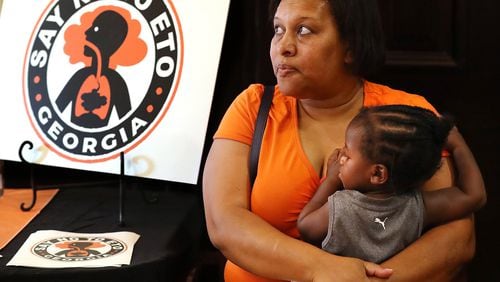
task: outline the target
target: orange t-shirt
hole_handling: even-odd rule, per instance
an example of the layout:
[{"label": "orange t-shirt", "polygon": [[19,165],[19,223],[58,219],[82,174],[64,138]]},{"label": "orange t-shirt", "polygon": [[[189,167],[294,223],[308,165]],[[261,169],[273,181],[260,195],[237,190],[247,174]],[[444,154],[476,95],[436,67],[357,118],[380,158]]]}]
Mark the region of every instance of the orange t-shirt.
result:
[{"label": "orange t-shirt", "polygon": [[[312,197],[320,183],[320,177],[313,167],[303,150],[299,137],[297,107],[297,101],[294,97],[284,96],[277,86],[275,91],[267,123],[262,142],[257,176],[252,190],[251,199],[252,211],[282,232],[295,238],[300,238],[296,222],[301,210]],[[260,84],[252,84],[235,99],[227,111],[216,132],[214,138],[230,139],[251,145],[255,122],[264,87]],[[364,81],[364,106],[372,106],[388,104],[404,104],[423,107],[436,111],[422,96],[411,94],[381,85]],[[255,276],[228,261],[225,270],[225,282],[275,281]]]}]

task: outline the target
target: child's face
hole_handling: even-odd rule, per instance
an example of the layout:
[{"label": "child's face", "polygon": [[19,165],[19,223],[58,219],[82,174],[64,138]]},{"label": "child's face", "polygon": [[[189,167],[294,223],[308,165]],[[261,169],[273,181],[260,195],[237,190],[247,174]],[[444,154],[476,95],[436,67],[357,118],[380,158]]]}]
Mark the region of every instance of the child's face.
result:
[{"label": "child's face", "polygon": [[350,126],[347,128],[345,142],[345,146],[340,157],[340,168],[339,177],[342,182],[345,189],[356,190],[363,192],[363,190],[371,186],[370,180],[373,163],[371,162],[362,155],[361,148],[361,143],[364,131],[362,127],[358,126]]}]

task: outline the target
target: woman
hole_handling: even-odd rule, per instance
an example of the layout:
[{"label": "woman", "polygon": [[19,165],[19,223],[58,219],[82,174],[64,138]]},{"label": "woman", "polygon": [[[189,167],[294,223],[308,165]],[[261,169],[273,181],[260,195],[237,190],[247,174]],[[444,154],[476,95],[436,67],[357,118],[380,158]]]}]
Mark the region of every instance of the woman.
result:
[{"label": "woman", "polygon": [[[235,100],[227,112],[215,136],[204,171],[203,192],[208,232],[213,243],[228,259],[225,271],[225,280],[229,282],[288,280],[309,281],[374,281],[387,278],[391,281],[445,281],[453,279],[461,265],[472,258],[474,251],[474,231],[471,217],[432,229],[403,251],[380,266],[356,259],[332,255],[300,240],[296,220],[301,210],[314,194],[324,172],[324,167],[334,148],[343,147],[344,133],[349,122],[362,107],[383,104],[407,104],[434,109],[422,97],[408,94],[365,81],[363,77],[381,61],[383,50],[376,0],[284,0],[273,1],[275,34],[272,40],[270,54],[278,84],[276,88],[262,145],[258,172],[254,187],[250,187],[248,175],[248,159],[255,120],[263,89],[263,85],[252,85]],[[451,186],[450,167],[445,164],[427,184],[428,189]]]}]

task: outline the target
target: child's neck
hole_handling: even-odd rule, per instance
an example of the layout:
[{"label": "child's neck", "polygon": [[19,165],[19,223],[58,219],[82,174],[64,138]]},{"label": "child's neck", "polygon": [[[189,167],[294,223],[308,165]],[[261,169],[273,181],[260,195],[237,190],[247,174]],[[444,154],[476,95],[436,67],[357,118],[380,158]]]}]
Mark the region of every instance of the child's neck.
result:
[{"label": "child's neck", "polygon": [[380,199],[383,199],[391,197],[395,195],[396,195],[396,191],[394,188],[386,186],[382,187],[378,186],[374,188],[362,189],[358,189],[358,191],[364,194],[369,197]]},{"label": "child's neck", "polygon": [[373,191],[369,192],[362,193],[365,194],[367,196],[372,198],[383,199],[389,198],[395,195],[395,193],[393,192],[376,192]]}]

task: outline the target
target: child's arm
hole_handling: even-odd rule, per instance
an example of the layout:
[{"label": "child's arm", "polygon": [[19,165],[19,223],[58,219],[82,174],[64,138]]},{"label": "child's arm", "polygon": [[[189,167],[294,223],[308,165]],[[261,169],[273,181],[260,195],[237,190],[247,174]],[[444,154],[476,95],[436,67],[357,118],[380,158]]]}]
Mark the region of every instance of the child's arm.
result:
[{"label": "child's arm", "polygon": [[447,141],[446,146],[453,158],[457,173],[456,186],[438,190],[424,192],[423,197],[426,208],[425,219],[425,226],[430,226],[464,217],[474,212],[486,204],[486,191],[481,173],[472,153],[456,127],[450,131]]},{"label": "child's arm", "polygon": [[297,223],[299,231],[303,240],[314,244],[320,247],[322,240],[327,236],[329,217],[329,211],[327,203],[328,197],[338,190],[339,190],[342,185],[338,176],[339,172],[339,162],[341,151],[340,149],[336,149],[333,154],[329,157],[328,164],[327,176],[320,185],[312,198],[306,205],[300,213]]}]

